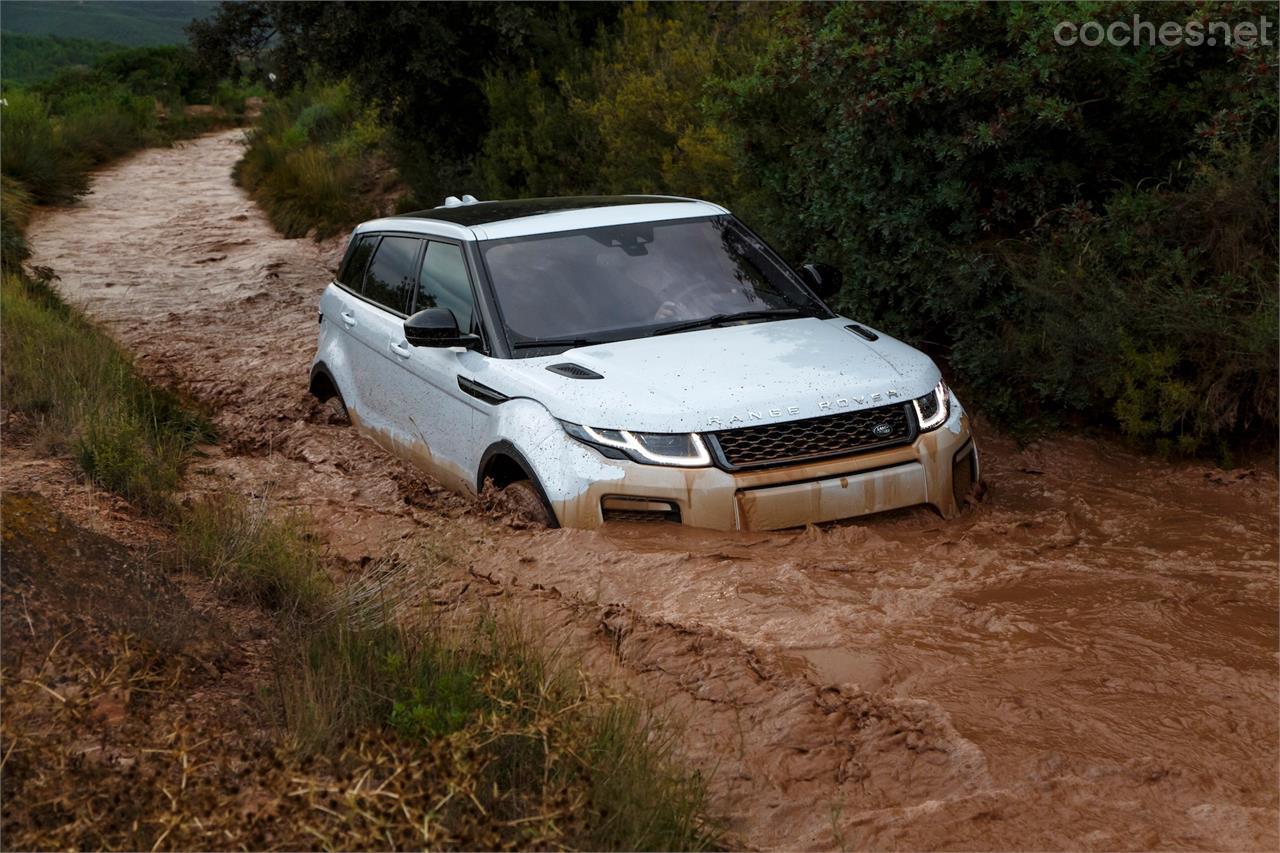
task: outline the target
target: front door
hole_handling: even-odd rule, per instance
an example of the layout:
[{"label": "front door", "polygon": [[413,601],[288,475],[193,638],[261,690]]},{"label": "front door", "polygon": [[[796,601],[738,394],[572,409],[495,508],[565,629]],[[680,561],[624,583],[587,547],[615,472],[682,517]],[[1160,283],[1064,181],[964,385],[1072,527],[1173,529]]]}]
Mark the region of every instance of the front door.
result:
[{"label": "front door", "polygon": [[[416,452],[425,451],[434,474],[455,488],[474,489],[482,448],[475,447],[478,410],[483,404],[462,390],[457,380],[466,362],[483,356],[458,348],[416,347],[408,345],[401,325],[392,336],[388,348],[399,367],[401,405],[397,408],[398,428],[413,437]],[[461,247],[453,243],[430,239],[417,273],[413,312],[436,307],[449,308],[462,332],[468,332],[476,328],[472,289]]]}]

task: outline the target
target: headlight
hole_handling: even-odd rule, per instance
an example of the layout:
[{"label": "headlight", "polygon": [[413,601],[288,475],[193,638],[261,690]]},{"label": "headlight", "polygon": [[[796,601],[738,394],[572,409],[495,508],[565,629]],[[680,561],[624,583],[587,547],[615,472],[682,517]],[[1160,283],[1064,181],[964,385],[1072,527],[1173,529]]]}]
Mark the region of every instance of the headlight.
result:
[{"label": "headlight", "polygon": [[912,401],[918,420],[920,431],[924,432],[936,428],[946,421],[949,415],[949,391],[944,382],[940,381],[930,393]]},{"label": "headlight", "polygon": [[645,464],[687,467],[701,467],[711,464],[710,456],[699,434],[681,433],[677,434],[633,432],[625,430],[594,428],[561,421],[562,425],[568,435],[585,444],[592,446],[608,457],[617,459],[626,458]]}]

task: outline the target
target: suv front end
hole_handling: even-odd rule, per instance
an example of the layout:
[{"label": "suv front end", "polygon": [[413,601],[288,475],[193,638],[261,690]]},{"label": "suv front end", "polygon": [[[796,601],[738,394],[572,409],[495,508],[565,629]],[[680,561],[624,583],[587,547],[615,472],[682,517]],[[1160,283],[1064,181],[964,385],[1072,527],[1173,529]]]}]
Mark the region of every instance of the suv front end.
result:
[{"label": "suv front end", "polygon": [[978,455],[965,411],[943,382],[918,398],[816,417],[687,433],[640,433],[560,421],[561,431],[545,437],[528,460],[540,471],[544,492],[562,526],[594,527],[613,520],[673,521],[696,527],[724,530],[773,530],[839,520],[919,505],[929,505],[946,518],[958,514],[980,473]]}]

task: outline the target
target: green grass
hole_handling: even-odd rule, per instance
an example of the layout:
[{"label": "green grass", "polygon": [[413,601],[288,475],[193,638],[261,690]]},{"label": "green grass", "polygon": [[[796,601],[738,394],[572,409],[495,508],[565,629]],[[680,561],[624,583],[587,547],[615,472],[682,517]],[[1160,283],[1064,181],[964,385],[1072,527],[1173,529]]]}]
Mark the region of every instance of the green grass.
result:
[{"label": "green grass", "polygon": [[[669,744],[632,701],[595,694],[579,675],[545,657],[517,632],[490,621],[408,628],[396,623],[363,629],[341,611],[315,627],[282,655],[277,695],[285,725],[303,754],[329,757],[371,737],[429,761],[428,781],[414,782],[417,795],[426,784],[444,800],[428,817],[411,812],[374,814],[361,829],[386,843],[423,846],[423,839],[412,834],[425,818],[438,834],[427,847],[447,839],[466,848],[522,847],[609,850],[703,850],[718,843],[718,831],[705,820],[706,796],[702,779],[678,771],[670,761]],[[359,846],[359,835],[343,839]]]},{"label": "green grass", "polygon": [[176,527],[176,550],[179,567],[212,577],[234,596],[280,614],[304,616],[321,610],[330,589],[330,583],[323,570],[322,558],[305,520],[297,516],[271,518],[264,500],[252,504],[246,499],[228,495],[219,495],[191,505],[180,514]]},{"label": "green grass", "polygon": [[14,274],[5,274],[0,295],[0,382],[3,386],[5,409],[23,414],[32,441],[50,451],[70,453],[92,481],[127,498],[148,512],[164,514],[171,509],[171,496],[180,479],[187,455],[194,444],[211,439],[213,430],[203,418],[187,410],[173,394],[152,386],[138,375],[129,356],[103,331],[65,304],[47,284]]}]

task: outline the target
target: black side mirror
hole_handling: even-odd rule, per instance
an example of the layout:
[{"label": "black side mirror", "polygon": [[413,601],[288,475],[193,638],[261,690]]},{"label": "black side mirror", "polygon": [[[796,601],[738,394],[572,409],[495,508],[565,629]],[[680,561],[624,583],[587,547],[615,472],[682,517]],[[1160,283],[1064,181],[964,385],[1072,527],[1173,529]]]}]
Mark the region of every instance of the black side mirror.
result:
[{"label": "black side mirror", "polygon": [[826,300],[837,294],[843,285],[843,276],[840,270],[835,267],[825,263],[816,262],[805,264],[801,270],[802,276],[809,287],[820,299]]},{"label": "black side mirror", "polygon": [[404,321],[404,329],[406,341],[413,346],[438,347],[451,347],[460,346],[472,348],[479,344],[480,339],[477,335],[460,333],[455,316],[450,309],[438,307],[421,310]]}]

